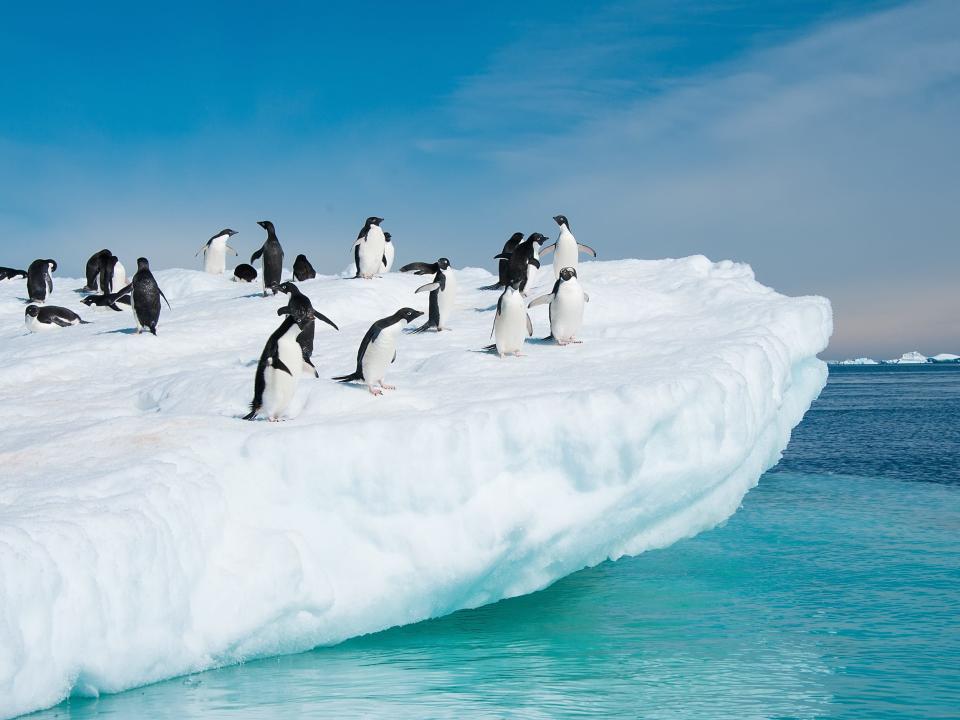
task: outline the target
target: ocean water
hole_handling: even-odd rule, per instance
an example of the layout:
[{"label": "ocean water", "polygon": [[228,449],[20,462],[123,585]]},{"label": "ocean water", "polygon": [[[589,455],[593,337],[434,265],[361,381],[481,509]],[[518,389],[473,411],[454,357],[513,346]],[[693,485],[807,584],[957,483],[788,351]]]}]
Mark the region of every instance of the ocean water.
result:
[{"label": "ocean water", "polygon": [[666,549],[583,570],[539,593],[352,640],[338,646],[203,673],[97,699],[75,698],[31,718],[578,717],[715,718],[960,718],[960,366],[833,367],[827,388],[797,429],[781,464],[765,476],[726,525]]}]

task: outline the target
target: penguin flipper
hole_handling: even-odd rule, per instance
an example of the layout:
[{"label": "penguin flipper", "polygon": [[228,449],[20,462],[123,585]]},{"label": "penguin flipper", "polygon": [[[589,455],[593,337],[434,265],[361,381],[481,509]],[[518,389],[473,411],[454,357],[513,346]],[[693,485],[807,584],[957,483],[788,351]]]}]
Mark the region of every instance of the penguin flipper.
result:
[{"label": "penguin flipper", "polygon": [[551,244],[542,248],[539,252],[540,258],[556,250],[557,243],[555,242]]},{"label": "penguin flipper", "polygon": [[277,371],[281,371],[293,376],[292,372],[282,361],[279,357],[279,354],[272,359],[272,367]]},{"label": "penguin flipper", "polygon": [[252,264],[259,258],[263,255],[263,247],[262,247],[256,251],[251,255],[250,264]]},{"label": "penguin flipper", "polygon": [[172,310],[172,307],[171,307],[169,302],[162,290],[157,285],[157,289],[160,295],[166,303],[168,307],[168,309]]},{"label": "penguin flipper", "polygon": [[50,294],[53,292],[53,286],[52,279],[48,273],[46,277],[46,281],[47,293]]},{"label": "penguin flipper", "polygon": [[289,307],[284,307],[278,308],[277,313],[278,316],[281,316],[286,315],[290,313],[290,311]]},{"label": "penguin flipper", "polygon": [[328,324],[336,330],[339,331],[338,326],[331,320],[325,316],[321,313],[314,311],[314,317]]},{"label": "penguin flipper", "polygon": [[526,324],[528,336],[532,338],[533,332],[533,328],[532,321],[529,314],[526,314]]},{"label": "penguin flipper", "polygon": [[354,254],[355,266],[356,270],[355,277],[360,277],[360,261],[359,257],[360,249],[360,240],[358,239],[354,246]]},{"label": "penguin flipper", "polygon": [[122,309],[117,306],[116,303],[112,303],[107,306],[111,309],[118,312],[122,312]]},{"label": "penguin flipper", "polygon": [[541,269],[541,264],[539,260],[536,258],[531,258],[529,262],[530,264],[534,265],[537,269]]},{"label": "penguin flipper", "polygon": [[592,248],[584,244],[578,242],[577,245],[579,250],[590,255],[595,258],[597,257],[596,251]]},{"label": "penguin flipper", "polygon": [[441,284],[438,282],[434,282],[427,284],[420,287],[415,291],[415,295],[422,292],[430,292],[441,289]]},{"label": "penguin flipper", "polygon": [[495,255],[493,259],[501,259],[508,260],[512,257],[512,253],[506,253],[502,252],[496,255]]},{"label": "penguin flipper", "polygon": [[71,326],[71,323],[59,317],[55,316],[50,319],[53,323],[61,327],[67,327]]},{"label": "penguin flipper", "polygon": [[528,309],[533,307],[551,302],[555,297],[553,293],[551,293],[539,297],[533,300],[528,304]]}]

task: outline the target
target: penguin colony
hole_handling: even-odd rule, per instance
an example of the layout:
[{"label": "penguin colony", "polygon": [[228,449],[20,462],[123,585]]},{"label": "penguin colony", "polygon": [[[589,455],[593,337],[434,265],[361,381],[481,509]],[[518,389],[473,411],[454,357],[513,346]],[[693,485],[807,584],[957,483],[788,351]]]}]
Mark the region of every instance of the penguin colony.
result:
[{"label": "penguin colony", "polygon": [[[493,258],[499,260],[498,282],[480,289],[501,291],[490,335],[494,342],[484,348],[502,357],[521,355],[526,339],[534,334],[528,308],[549,304],[550,339],[561,345],[577,343],[588,295],[579,283],[577,269],[580,252],[596,257],[596,251],[576,240],[564,215],[553,217],[560,230],[556,243],[545,245],[548,238],[540,233],[514,233]],[[305,372],[320,377],[312,361],[316,324],[319,320],[339,331],[335,323],[313,307],[309,298],[294,284],[317,277],[306,255],[298,254],[293,265],[293,282],[281,282],[284,252],[272,221],[257,222],[268,233],[262,246],[252,254],[249,264],[237,264],[232,280],[251,283],[260,278],[263,296],[281,293],[289,296],[287,304],[276,312],[283,320],[264,345],[254,377],[254,392],[245,421],[262,415],[272,422],[280,421],[294,396],[299,378]],[[152,273],[148,258],[138,258],[136,273],[128,280],[123,263],[107,248],[93,254],[86,263],[86,284],[79,292],[89,293],[82,301],[87,307],[103,307],[122,313],[121,304],[131,307],[137,334],[146,331],[156,336],[163,302],[171,306]],[[397,344],[406,327],[425,313],[405,306],[389,316],[374,321],[360,342],[354,371],[332,379],[339,382],[363,382],[374,397],[396,388],[384,382],[388,369],[397,357]],[[0,281],[25,277],[29,303],[25,311],[25,325],[31,333],[89,323],[69,309],[45,304],[54,289],[52,275],[58,268],[54,259],[37,259],[25,271],[0,266]],[[427,319],[411,333],[449,330],[456,303],[457,279],[449,258],[442,257],[434,262],[412,262],[400,267],[400,272],[430,277],[430,281],[417,288],[414,294],[429,293]],[[353,244],[354,278],[370,280],[392,269],[396,248],[390,233],[381,229],[382,217],[368,217]],[[228,243],[238,232],[226,227],[211,237],[195,254],[202,253],[206,273],[225,274],[227,252],[238,254]],[[554,283],[551,292],[528,301],[527,294],[541,268],[541,259],[553,252]],[[260,260],[260,273],[253,265]]]}]

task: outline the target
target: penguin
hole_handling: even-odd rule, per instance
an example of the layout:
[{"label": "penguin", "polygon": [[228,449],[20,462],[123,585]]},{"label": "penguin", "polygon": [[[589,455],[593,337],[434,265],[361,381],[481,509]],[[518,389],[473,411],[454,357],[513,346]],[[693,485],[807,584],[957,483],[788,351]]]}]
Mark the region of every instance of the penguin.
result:
[{"label": "penguin", "polygon": [[[297,341],[298,336],[302,331],[301,325],[293,315],[287,315],[277,329],[270,336],[261,354],[256,372],[254,388],[254,396],[250,406],[250,412],[242,419],[253,421],[261,410],[266,414],[270,422],[278,422],[282,413],[286,410],[294,396],[300,373],[295,374],[291,368],[300,368],[303,362],[301,348]],[[302,317],[303,323],[312,322]]]},{"label": "penguin", "polygon": [[127,273],[125,267],[119,259],[115,259],[112,282],[110,288],[110,293],[115,293],[128,284]]},{"label": "penguin", "polygon": [[258,221],[258,225],[267,231],[267,239],[261,248],[252,254],[250,261],[251,265],[262,255],[263,293],[266,298],[267,290],[271,290],[274,295],[278,293],[277,288],[281,280],[282,266],[284,253],[276,234],[273,223],[269,221]]},{"label": "penguin", "polygon": [[363,338],[358,351],[356,370],[350,374],[332,378],[340,382],[348,382],[362,379],[367,385],[369,392],[375,396],[382,395],[384,390],[394,390],[395,386],[384,384],[383,379],[389,366],[396,358],[396,343],[403,327],[422,315],[424,313],[405,306],[392,315],[374,322]]},{"label": "penguin", "polygon": [[316,278],[316,272],[309,261],[304,254],[299,254],[296,258],[293,265],[293,275],[295,280],[299,282]]},{"label": "penguin", "polygon": [[17,277],[26,278],[28,273],[24,270],[22,270],[4,267],[0,267],[0,281],[7,279],[12,279]]},{"label": "penguin", "polygon": [[551,293],[539,297],[529,303],[529,309],[548,302],[551,334],[547,339],[554,339],[560,345],[566,345],[570,343],[581,343],[576,338],[583,321],[584,304],[589,301],[589,296],[582,288],[579,282],[576,269],[567,267],[561,270]]},{"label": "penguin", "polygon": [[238,232],[228,228],[225,228],[214,235],[196,252],[195,257],[204,252],[204,271],[211,274],[221,274],[225,273],[226,251],[228,248],[235,256],[238,254],[236,250],[228,245],[228,240]]},{"label": "penguin", "polygon": [[367,218],[354,245],[354,255],[356,270],[355,278],[371,279],[380,272],[384,264],[385,248],[386,243],[384,233],[380,226],[383,218],[372,216]]},{"label": "penguin", "polygon": [[523,232],[515,232],[505,243],[501,252],[495,258],[499,258],[498,277],[498,282],[481,288],[481,290],[495,290],[507,287],[509,284],[509,259],[517,245],[523,240]]},{"label": "penguin", "polygon": [[395,247],[392,242],[392,235],[388,232],[384,232],[384,237],[385,241],[382,273],[388,273],[391,271],[395,256]]},{"label": "penguin", "polygon": [[98,285],[98,281],[101,271],[101,264],[113,254],[109,249],[104,249],[90,256],[86,264],[86,286],[81,289],[91,292],[95,292],[99,289]]},{"label": "penguin", "polygon": [[122,292],[94,295],[87,295],[81,302],[89,307],[97,306],[98,307],[107,307],[118,312],[122,311],[118,304],[122,304],[131,305],[131,297],[129,295],[122,295]]},{"label": "penguin", "polygon": [[39,307],[32,303],[25,309],[25,325],[29,331],[35,333],[51,329],[55,327],[66,327],[78,324],[92,324],[83,320],[73,311],[63,307],[53,306]]},{"label": "penguin", "polygon": [[520,291],[525,296],[527,287],[532,284],[540,267],[539,249],[547,237],[535,231],[516,246],[513,252],[508,255],[504,253],[497,254],[496,259],[509,259],[508,271],[511,284],[514,279],[520,280]]},{"label": "penguin", "polygon": [[553,218],[560,227],[560,234],[556,242],[544,248],[541,252],[541,256],[548,254],[555,251],[553,262],[554,278],[559,278],[563,269],[568,268],[576,269],[579,259],[579,252],[585,252],[596,258],[597,254],[595,250],[588,246],[578,242],[570,230],[567,218],[562,215],[558,215]]},{"label": "penguin", "polygon": [[120,288],[124,287],[127,283],[126,272],[124,267],[116,256],[112,255],[102,260],[99,282],[100,290],[104,295],[118,292]]},{"label": "penguin", "polygon": [[456,301],[457,281],[454,273],[447,258],[439,258],[436,263],[413,262],[400,268],[400,273],[413,272],[418,275],[433,273],[434,277],[433,281],[417,289],[414,293],[429,292],[429,306],[428,321],[413,332],[419,333],[434,328],[439,332],[449,328],[448,321],[454,309]]},{"label": "penguin", "polygon": [[312,362],[315,331],[315,320],[319,319],[339,331],[338,326],[331,320],[314,309],[309,298],[304,294],[291,282],[285,282],[278,286],[279,291],[291,295],[287,306],[279,308],[276,313],[280,316],[287,315],[293,317],[300,325],[302,329],[296,339],[302,350],[304,369],[310,368],[309,372],[318,378],[319,374]]},{"label": "penguin", "polygon": [[132,282],[120,291],[119,295],[123,296],[132,293],[132,306],[136,317],[137,327],[137,335],[146,329],[156,336],[156,331],[161,309],[161,296],[171,310],[169,302],[157,283],[149,267],[148,259],[141,257],[138,261],[138,269],[133,277]]},{"label": "penguin", "polygon": [[526,311],[522,297],[520,287],[523,281],[521,278],[514,277],[498,299],[497,308],[491,333],[495,340],[494,344],[487,346],[487,350],[496,350],[501,358],[511,354],[521,357],[521,351],[526,338],[533,335],[532,321]]},{"label": "penguin", "polygon": [[256,269],[251,265],[243,263],[236,266],[233,279],[235,281],[248,282],[252,282],[256,279],[258,274]]},{"label": "penguin", "polygon": [[44,303],[48,294],[53,292],[52,274],[57,268],[57,262],[51,259],[39,259],[32,262],[28,268],[27,275],[28,297],[31,302]]}]

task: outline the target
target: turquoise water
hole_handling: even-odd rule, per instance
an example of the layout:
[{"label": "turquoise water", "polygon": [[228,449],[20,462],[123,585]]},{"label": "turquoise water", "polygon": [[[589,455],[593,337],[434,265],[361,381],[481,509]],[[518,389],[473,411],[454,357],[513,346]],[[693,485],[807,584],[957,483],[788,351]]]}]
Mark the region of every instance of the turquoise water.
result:
[{"label": "turquoise water", "polygon": [[747,495],[742,509],[722,527],[662,550],[584,570],[532,595],[353,640],[336,647],[194,675],[99,699],[74,699],[31,718],[548,717],[588,715],[657,718],[960,718],[960,368],[834,368],[826,390],[797,431],[783,462]]}]

